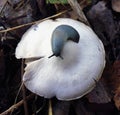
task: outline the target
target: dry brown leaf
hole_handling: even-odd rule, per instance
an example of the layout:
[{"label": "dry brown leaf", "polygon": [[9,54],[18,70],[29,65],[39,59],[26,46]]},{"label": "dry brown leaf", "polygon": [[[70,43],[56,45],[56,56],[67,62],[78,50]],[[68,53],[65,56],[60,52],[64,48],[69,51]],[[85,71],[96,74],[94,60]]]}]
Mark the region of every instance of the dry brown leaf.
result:
[{"label": "dry brown leaf", "polygon": [[116,106],[120,111],[120,61],[118,60],[114,62],[113,67],[113,73],[111,79],[111,83],[113,90],[114,95],[115,93],[114,97],[114,101]]}]

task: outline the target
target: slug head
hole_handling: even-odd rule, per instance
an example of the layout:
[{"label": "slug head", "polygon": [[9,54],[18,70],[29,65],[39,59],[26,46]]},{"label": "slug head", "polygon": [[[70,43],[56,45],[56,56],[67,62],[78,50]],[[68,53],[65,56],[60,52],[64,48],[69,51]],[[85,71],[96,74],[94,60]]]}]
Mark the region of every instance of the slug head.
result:
[{"label": "slug head", "polygon": [[50,56],[48,57],[51,58],[53,56],[59,57],[58,56],[62,58],[63,59],[61,56],[61,53],[63,49],[64,44],[69,40],[73,40],[71,41],[78,43],[79,42],[79,38],[80,38],[79,34],[72,26],[66,25],[61,25],[57,27],[56,27],[54,31],[53,32],[51,42],[52,50],[53,54]]}]

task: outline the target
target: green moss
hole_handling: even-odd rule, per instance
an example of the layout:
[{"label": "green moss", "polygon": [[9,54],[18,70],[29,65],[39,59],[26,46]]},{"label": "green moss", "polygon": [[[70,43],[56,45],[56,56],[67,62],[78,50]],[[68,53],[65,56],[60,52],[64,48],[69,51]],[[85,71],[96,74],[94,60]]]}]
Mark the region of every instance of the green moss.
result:
[{"label": "green moss", "polygon": [[67,0],[46,0],[47,3],[56,4],[67,4],[68,3]]}]

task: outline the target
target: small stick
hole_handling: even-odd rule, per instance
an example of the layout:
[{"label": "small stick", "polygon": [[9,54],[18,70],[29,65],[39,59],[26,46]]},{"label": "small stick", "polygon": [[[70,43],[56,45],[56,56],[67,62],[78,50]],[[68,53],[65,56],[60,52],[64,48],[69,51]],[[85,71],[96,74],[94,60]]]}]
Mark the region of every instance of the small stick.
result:
[{"label": "small stick", "polygon": [[6,0],[2,1],[0,3],[0,15],[1,13],[5,7],[8,1]]},{"label": "small stick", "polygon": [[6,32],[11,31],[22,28],[23,27],[29,26],[34,24],[39,23],[48,19],[54,18],[59,16],[69,11],[70,10],[72,9],[67,9],[69,10],[65,10],[61,12],[54,15],[48,17],[41,20],[36,21],[25,24],[18,26],[17,26],[3,30],[0,31],[0,33],[2,33]]},{"label": "small stick", "polygon": [[[2,113],[0,115],[8,115],[12,112],[18,108],[23,105],[24,101],[25,100],[22,100],[17,103],[13,105],[8,109]],[[26,99],[27,101],[32,99],[33,97],[34,99],[34,94],[32,94],[26,97]]]},{"label": "small stick", "polygon": [[[26,86],[22,85],[22,92],[24,103],[23,101],[24,105],[24,109],[25,115],[29,115],[28,110],[28,108],[26,98],[26,92],[25,87]],[[21,80],[23,78],[24,70],[24,59],[22,59],[21,70]]]},{"label": "small stick", "polygon": [[68,2],[74,11],[79,17],[79,20],[88,25],[89,27],[90,25],[87,19],[82,10],[82,9],[77,0],[68,0]]}]

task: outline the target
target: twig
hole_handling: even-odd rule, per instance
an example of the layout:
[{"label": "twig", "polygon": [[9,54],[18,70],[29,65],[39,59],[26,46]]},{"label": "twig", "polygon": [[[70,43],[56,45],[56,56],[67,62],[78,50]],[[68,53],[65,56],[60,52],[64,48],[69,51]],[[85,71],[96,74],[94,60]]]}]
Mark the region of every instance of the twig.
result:
[{"label": "twig", "polygon": [[43,104],[36,112],[37,115],[44,107],[46,103],[46,99],[44,98]]},{"label": "twig", "polygon": [[[28,108],[26,98],[26,92],[24,84],[22,87],[23,100],[24,100],[23,104],[24,102],[24,107],[25,115],[29,115],[28,110]],[[22,59],[21,70],[21,79],[22,79],[24,72],[24,59]]]},{"label": "twig", "polygon": [[16,27],[9,28],[5,30],[1,30],[0,33],[2,33],[6,32],[11,31],[22,28],[23,27],[29,26],[43,21],[49,19],[57,17],[69,11],[70,10],[72,9],[67,9],[69,10],[65,10],[61,12],[54,15],[48,17],[41,20],[36,21],[25,24],[18,26],[14,26]]},{"label": "twig", "polygon": [[90,25],[86,17],[83,12],[81,7],[77,1],[78,0],[68,0],[68,2],[71,6],[75,13],[79,16],[79,20],[83,22],[88,25]]},{"label": "twig", "polygon": [[0,4],[0,15],[2,11],[3,10],[7,3],[7,0],[3,0],[5,1],[1,1]]},{"label": "twig", "polygon": [[[18,97],[23,85],[23,81],[20,86],[16,96],[15,99],[14,104],[13,105],[17,103],[17,101]],[[11,111],[10,115],[12,115],[13,111]]]},{"label": "twig", "polygon": [[[13,111],[17,109],[18,108],[23,105],[24,101],[25,100],[22,100],[17,103],[13,105],[8,109],[2,113],[0,115],[7,115],[11,113],[11,111]],[[26,99],[27,101],[32,99],[34,96],[34,94],[32,94],[26,97]]]}]

